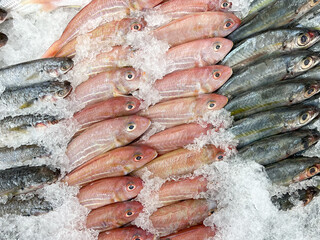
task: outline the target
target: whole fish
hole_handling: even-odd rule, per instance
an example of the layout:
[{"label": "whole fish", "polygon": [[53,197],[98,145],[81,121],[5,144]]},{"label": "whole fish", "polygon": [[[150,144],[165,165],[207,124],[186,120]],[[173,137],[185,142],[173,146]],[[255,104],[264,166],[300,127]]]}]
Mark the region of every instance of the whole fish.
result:
[{"label": "whole fish", "polygon": [[232,48],[233,44],[230,40],[223,38],[211,38],[205,39],[197,40],[176,46],[177,47],[170,48],[166,54],[167,69],[166,72],[167,74],[178,70],[183,70],[192,68],[197,67],[202,67],[216,64],[226,56]]},{"label": "whole fish", "polygon": [[8,41],[8,37],[4,34],[0,32],[0,48],[6,45],[7,41]]},{"label": "whole fish", "polygon": [[298,76],[297,78],[300,79],[309,79],[320,80],[320,66],[318,66],[316,67],[311,69],[303,74]]},{"label": "whole fish", "polygon": [[320,2],[317,0],[297,0],[293,2],[288,0],[284,0],[282,1],[278,1],[271,5],[261,10],[257,16],[244,25],[240,27],[229,36],[230,39],[235,42],[238,42],[257,33],[259,33],[269,29],[273,29],[285,26],[294,21],[300,18],[308,12],[317,6]]},{"label": "whole fish", "polygon": [[261,10],[270,5],[276,2],[276,0],[254,0],[250,3],[249,7],[249,11],[247,15],[244,19],[241,19],[242,25],[243,25],[256,16],[260,11]]},{"label": "whole fish", "polygon": [[120,68],[106,71],[88,79],[88,80],[82,83],[75,88],[75,95],[78,105],[84,106],[100,102],[111,98],[116,96],[125,95],[130,93],[138,89],[140,85],[143,81],[141,73],[132,68]]},{"label": "whole fish", "polygon": [[231,13],[217,12],[202,12],[200,13],[193,13],[182,17],[156,29],[153,31],[153,35],[159,40],[165,41],[171,46],[176,46],[188,42],[200,39],[211,37],[224,37],[228,35],[237,28],[240,24],[240,20],[235,15]]},{"label": "whole fish", "polygon": [[0,8],[0,23],[4,22],[5,21],[7,17],[7,13],[4,9]]},{"label": "whole fish", "polygon": [[79,193],[77,196],[79,200],[80,204],[90,209],[94,209],[113,203],[118,202],[122,202],[133,198],[137,196],[142,189],[142,181],[140,178],[123,176],[124,177],[115,177],[102,179],[94,182],[80,189]]},{"label": "whole fish", "polygon": [[131,175],[139,177],[142,177],[143,173],[147,170],[151,172],[151,177],[159,177],[165,179],[169,177],[177,177],[185,175],[191,173],[198,168],[206,164],[209,164],[216,161],[220,161],[224,159],[224,150],[217,148],[213,145],[209,145],[204,147],[200,151],[194,150],[190,150],[182,148],[174,151],[170,152],[158,157],[152,161],[140,168],[132,172]]},{"label": "whole fish", "polygon": [[150,120],[139,116],[131,115],[133,116],[122,117],[106,120],[95,124],[78,136],[71,141],[68,146],[66,153],[69,159],[71,165],[73,169],[81,165],[89,160],[94,157],[102,153],[106,152],[115,148],[123,146],[131,142],[143,134],[147,130],[150,125]]},{"label": "whole fish", "polygon": [[67,58],[50,58],[48,59],[43,59],[35,60],[14,65],[10,66],[0,69],[0,83],[4,86],[10,88],[14,87],[18,87],[29,86],[33,84],[38,83],[54,80],[63,74],[67,72],[73,67],[73,61]]},{"label": "whole fish", "polygon": [[311,97],[320,92],[320,81],[310,80],[288,80],[279,83],[260,87],[252,91],[245,92],[237,96],[230,101],[225,107],[226,110],[231,112],[231,114],[234,118],[236,120],[243,118],[256,113],[272,109],[278,107],[287,106],[299,103]]},{"label": "whole fish", "polygon": [[208,182],[205,177],[201,176],[192,179],[188,178],[182,179],[175,181],[174,180],[168,181],[163,184],[159,190],[158,194],[159,198],[159,202],[162,206],[169,205],[176,202],[183,200],[192,199],[199,195],[201,193],[203,193],[207,191],[207,186]]},{"label": "whole fish", "polygon": [[252,143],[242,148],[238,152],[238,156],[245,161],[254,161],[258,163],[263,165],[267,165],[279,161],[306,149],[307,149],[314,144],[319,141],[320,137],[319,132],[311,130],[297,130],[295,131],[281,134],[261,139],[261,140]]},{"label": "whole fish", "polygon": [[259,113],[254,114],[249,117],[236,121],[231,129],[231,133],[235,134],[235,139],[239,140],[238,149],[257,140],[283,132],[291,131],[299,128],[307,124],[315,118],[319,114],[319,110],[317,108],[310,106],[305,106],[301,105],[299,106],[295,106],[278,108],[271,110]]},{"label": "whole fish", "polygon": [[149,217],[152,223],[154,228],[159,231],[161,236],[168,234],[184,229],[191,226],[197,225],[202,223],[204,219],[208,217],[212,213],[213,213],[216,207],[216,202],[208,202],[205,200],[200,199],[198,200],[187,200],[167,206],[160,208]]},{"label": "whole fish", "polygon": [[273,184],[282,185],[289,185],[293,183],[302,181],[310,178],[316,175],[320,172],[320,158],[313,158],[303,157],[301,158],[290,158],[268,165],[265,168],[266,172],[271,180]]},{"label": "whole fish", "polygon": [[[131,32],[135,32],[142,31],[146,24],[144,21],[137,18],[126,18],[119,21],[112,21],[104,24],[98,27],[92,31],[81,36],[87,36],[87,38],[90,38],[90,41],[96,41],[100,44],[108,44],[108,46],[116,45],[120,45],[125,43],[126,35]],[[63,45],[61,49],[55,54],[55,57],[73,57],[76,53],[76,47],[78,44],[77,38],[75,38],[64,45]]]},{"label": "whole fish", "polygon": [[203,225],[199,225],[184,229],[175,233],[160,238],[160,240],[195,240],[193,239],[202,240],[206,240],[215,236],[215,232],[211,227],[207,227]]},{"label": "whole fish", "polygon": [[134,144],[139,145],[145,145],[151,147],[156,150],[159,154],[163,154],[180,148],[189,144],[193,143],[194,139],[207,134],[207,131],[213,129],[212,125],[208,125],[207,127],[204,127],[199,124],[195,123],[191,123],[189,124],[185,124],[177,126],[164,130],[153,135],[147,140],[140,140]]},{"label": "whole fish", "polygon": [[59,39],[55,41],[42,57],[44,58],[53,57],[61,47],[77,36],[87,27],[86,22],[97,23],[87,30],[87,32],[98,27],[97,22],[100,24],[113,20],[114,18],[125,17],[129,16],[131,10],[140,10],[146,8],[152,8],[164,0],[93,0],[80,11],[69,23]]},{"label": "whole fish", "polygon": [[232,3],[231,1],[223,0],[222,1],[218,0],[169,0],[151,9],[151,13],[155,13],[159,14],[164,15],[173,19],[177,19],[189,14],[195,13],[196,12],[219,11],[227,11],[231,9],[232,7]]},{"label": "whole fish", "polygon": [[216,94],[207,94],[205,95],[201,95],[197,97],[182,98],[171,100],[157,104],[139,112],[138,115],[145,117],[151,120],[153,124],[161,124],[163,127],[168,128],[187,123],[195,122],[203,117],[207,113],[218,110],[222,109],[226,104],[228,100],[225,96],[220,95]]},{"label": "whole fish", "polygon": [[310,47],[314,44],[319,41],[320,37],[319,33],[317,31],[299,30],[272,30],[249,38],[245,40],[236,46],[226,57],[221,63],[230,67],[235,71],[257,61],[259,59],[265,59],[273,55],[289,52],[300,49],[306,49]]},{"label": "whole fish", "polygon": [[43,187],[44,184],[49,184],[55,182],[58,178],[61,172],[57,170],[54,171],[46,166],[24,166],[2,170],[0,172],[0,196],[6,196],[11,197],[15,195],[29,192],[39,188]]},{"label": "whole fish", "polygon": [[53,102],[59,99],[62,99],[68,96],[71,92],[72,88],[69,82],[49,81],[51,82],[46,82],[28,86],[27,87],[6,89],[0,96],[0,106],[4,107],[10,111],[15,111],[20,109],[24,109],[36,105],[40,102],[45,101],[49,101]]},{"label": "whole fish", "polygon": [[121,202],[108,205],[91,211],[88,216],[86,225],[87,227],[100,232],[118,228],[132,221],[142,212],[143,208],[142,204],[136,201],[129,201],[125,202]]},{"label": "whole fish", "polygon": [[139,228],[132,226],[128,227],[119,228],[108,231],[103,232],[99,234],[98,239],[99,240],[117,240],[121,239],[140,240],[156,240],[155,236],[152,234]]},{"label": "whole fish", "polygon": [[313,11],[307,14],[302,18],[298,21],[294,23],[295,27],[303,28],[307,29],[320,30],[320,23],[319,25],[320,17],[320,10],[316,10],[318,11]]},{"label": "whole fish", "polygon": [[216,90],[226,82],[232,74],[232,69],[226,66],[219,65],[210,66],[197,68],[193,68],[185,70],[173,72],[156,81],[153,86],[158,92],[161,97],[161,101],[177,98],[197,96],[201,94],[214,92]]},{"label": "whole fish", "polygon": [[156,151],[148,147],[144,146],[126,146],[124,147],[118,148],[102,154],[92,159],[88,162],[73,171],[66,176],[64,180],[69,185],[83,185],[93,181],[98,180],[103,178],[112,177],[123,176],[141,167],[156,157],[157,155]]},{"label": "whole fish", "polygon": [[10,198],[6,203],[0,203],[0,217],[3,217],[10,214],[14,215],[29,216],[36,216],[47,213],[53,210],[53,208],[52,204],[44,199],[39,197],[38,195],[35,195],[30,198],[24,200],[20,200],[15,197],[14,196],[11,200]]},{"label": "whole fish", "polygon": [[247,67],[242,69],[230,78],[217,92],[230,98],[247,91],[254,89],[258,87],[265,86],[288,78],[292,78],[296,76],[307,72],[314,67],[319,64],[320,58],[318,54],[316,54],[304,51],[289,54],[276,57],[271,57],[267,59],[253,64]]}]

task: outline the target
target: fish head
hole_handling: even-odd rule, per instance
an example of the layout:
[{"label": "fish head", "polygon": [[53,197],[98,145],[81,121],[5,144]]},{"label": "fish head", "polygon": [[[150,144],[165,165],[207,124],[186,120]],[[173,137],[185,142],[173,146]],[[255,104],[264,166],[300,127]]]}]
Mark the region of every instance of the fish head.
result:
[{"label": "fish head", "polygon": [[130,19],[129,28],[129,32],[139,32],[143,30],[144,30],[147,25],[147,22],[143,19]]},{"label": "fish head", "polygon": [[195,106],[196,115],[199,116],[199,117],[204,115],[205,113],[222,109],[227,103],[228,102],[228,98],[222,95],[214,94],[203,94],[205,95],[200,95],[196,100],[196,108]]},{"label": "fish head", "polygon": [[40,74],[44,72],[52,77],[56,78],[65,73],[69,71],[73,66],[73,62],[71,59],[67,58],[53,58],[49,59],[45,59],[51,61],[43,67],[44,68],[40,70]]},{"label": "fish head", "polygon": [[310,47],[316,43],[320,40],[320,32],[318,31],[306,31],[302,30],[300,31],[299,31],[291,38],[283,43],[283,47],[285,51],[289,51],[290,52],[294,50],[301,49],[306,49]]},{"label": "fish head", "polygon": [[133,152],[131,156],[132,161],[135,166],[135,168],[137,168],[141,167],[151,161],[155,158],[156,158],[158,154],[157,153],[155,149],[145,146],[129,146],[132,148]]},{"label": "fish head", "polygon": [[238,28],[241,23],[241,20],[232,13],[223,13],[225,14],[225,18],[220,27],[218,28],[219,36],[226,36],[228,35],[236,29]]},{"label": "fish head", "polygon": [[5,46],[8,40],[8,38],[5,34],[1,33],[0,34],[0,47],[4,46],[4,44]]},{"label": "fish head", "polygon": [[58,169],[52,170],[46,166],[42,166],[39,172],[35,175],[35,179],[34,180],[41,183],[45,182],[46,183],[52,183],[58,180],[58,179],[60,175],[60,171]]},{"label": "fish head", "polygon": [[311,80],[310,81],[306,81],[305,84],[304,96],[304,100],[307,99],[308,99],[317,94],[320,92],[320,81],[314,80],[315,81]]},{"label": "fish head", "polygon": [[143,79],[144,73],[141,72],[136,70],[133,68],[122,68],[117,70],[117,84],[116,86],[119,93],[123,94],[127,94],[128,92],[132,92],[138,89],[143,81]]},{"label": "fish head", "polygon": [[142,204],[136,201],[131,201],[127,202],[124,202],[116,204],[118,205],[116,214],[115,218],[119,224],[119,225],[123,225],[134,220],[138,215],[142,212],[143,208]]},{"label": "fish head", "polygon": [[233,72],[232,73],[232,68],[228,67],[229,66],[217,65],[213,65],[215,66],[211,66],[207,67],[209,71],[205,73],[209,75],[207,75],[205,86],[206,85],[208,86],[204,88],[211,89],[217,89],[221,87],[231,76]]},{"label": "fish head", "polygon": [[307,179],[311,178],[316,175],[320,173],[320,159],[318,158],[295,158],[297,159],[292,159],[292,161],[296,162],[296,163],[292,170],[293,171],[295,175],[292,178],[292,182],[300,182]]},{"label": "fish head", "polygon": [[302,138],[302,144],[304,147],[304,149],[306,149],[313,145],[314,144],[319,141],[320,137],[320,133],[315,129],[308,131],[306,136]]},{"label": "fish head", "polygon": [[[122,133],[126,139],[129,135],[130,137],[130,139],[135,139],[142,135],[150,126],[151,125],[151,121],[148,119],[147,118],[135,115],[131,115],[131,116],[120,118],[123,120],[122,123],[123,130]],[[120,137],[121,139],[121,136],[117,136]]]},{"label": "fish head", "polygon": [[232,7],[232,1],[224,0],[220,0],[218,4],[218,8],[217,5],[217,1],[215,0],[211,0],[210,2],[209,0],[208,7],[208,11],[216,10],[226,12],[230,11],[230,10]]},{"label": "fish head", "polygon": [[124,181],[124,185],[123,183],[124,191],[128,199],[129,199],[133,198],[139,194],[143,187],[142,181],[140,178],[136,177],[119,177],[122,178]]},{"label": "fish head", "polygon": [[229,53],[233,46],[233,42],[232,41],[225,38],[221,38],[217,37],[215,38],[205,39],[203,46],[205,46],[202,52],[202,57],[205,62],[209,63],[213,63],[217,62],[221,60]]},{"label": "fish head", "polygon": [[62,83],[60,82],[56,82],[55,87],[55,94],[54,94],[56,99],[62,99],[67,97],[71,92],[73,88],[72,87],[70,83],[66,81]]},{"label": "fish head", "polygon": [[[287,116],[286,123],[286,129],[294,130],[306,125],[312,121],[313,119],[319,115],[319,109],[315,107],[311,106],[293,106],[289,111],[285,113]],[[280,111],[283,109],[277,109]]]},{"label": "fish head", "polygon": [[311,69],[316,66],[320,63],[320,55],[315,53],[316,54],[314,54],[303,56],[302,55],[294,56],[289,61],[288,66],[289,66],[288,70],[287,70],[291,78],[292,77],[293,77],[303,73]]},{"label": "fish head", "polygon": [[205,154],[209,156],[211,156],[209,157],[216,160],[214,161],[220,161],[224,160],[224,159],[226,155],[225,151],[223,149],[215,147],[214,145],[210,145],[206,146],[206,151],[204,151]]}]

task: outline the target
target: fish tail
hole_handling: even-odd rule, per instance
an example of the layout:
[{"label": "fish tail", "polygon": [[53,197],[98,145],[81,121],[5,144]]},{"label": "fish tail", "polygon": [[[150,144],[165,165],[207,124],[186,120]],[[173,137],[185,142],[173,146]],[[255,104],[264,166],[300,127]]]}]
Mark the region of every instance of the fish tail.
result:
[{"label": "fish tail", "polygon": [[44,54],[42,57],[43,58],[47,58],[54,57],[59,51],[61,47],[60,46],[60,41],[58,40],[54,42]]}]

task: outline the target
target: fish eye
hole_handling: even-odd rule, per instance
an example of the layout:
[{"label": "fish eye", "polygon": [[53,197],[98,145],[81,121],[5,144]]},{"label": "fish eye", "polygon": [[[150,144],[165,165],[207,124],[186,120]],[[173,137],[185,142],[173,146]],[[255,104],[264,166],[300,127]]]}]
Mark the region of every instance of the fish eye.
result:
[{"label": "fish eye", "polygon": [[216,104],[214,100],[211,100],[207,102],[207,106],[209,110],[211,110],[215,108],[216,106]]},{"label": "fish eye", "polygon": [[303,124],[306,123],[309,119],[311,117],[309,113],[304,113],[300,116],[299,121],[302,125]]},{"label": "fish eye", "polygon": [[308,34],[302,34],[304,35],[300,35],[298,39],[298,45],[300,46],[304,46],[306,45],[310,42],[310,38]]},{"label": "fish eye", "polygon": [[133,102],[128,102],[126,106],[126,110],[129,111],[135,109],[135,106]]},{"label": "fish eye", "polygon": [[311,57],[307,57],[309,58],[304,59],[302,64],[302,68],[305,69],[310,68],[313,64],[314,62],[312,58]]},{"label": "fish eye", "polygon": [[308,177],[311,177],[317,174],[318,172],[319,174],[319,169],[315,166],[313,166],[309,168],[307,172]]},{"label": "fish eye", "polygon": [[134,184],[130,183],[127,185],[127,190],[129,191],[133,191],[136,187]]},{"label": "fish eye", "polygon": [[214,51],[218,51],[222,46],[220,42],[216,42],[218,43],[215,43],[213,47]]},{"label": "fish eye", "polygon": [[127,210],[129,211],[126,211],[126,217],[129,217],[133,215],[134,214],[131,210]]},{"label": "fish eye", "polygon": [[142,25],[138,23],[133,23],[131,26],[131,30],[138,31],[140,31],[142,29]]},{"label": "fish eye", "polygon": [[232,27],[234,23],[233,22],[230,18],[229,20],[227,20],[224,26],[225,29],[228,29]]},{"label": "fish eye", "polygon": [[60,97],[64,97],[66,93],[67,92],[63,90],[59,90],[57,93],[58,96]]},{"label": "fish eye", "polygon": [[316,93],[316,89],[313,87],[309,88],[305,93],[305,97],[310,97]]},{"label": "fish eye", "polygon": [[134,161],[137,162],[141,160],[142,158],[143,160],[143,156],[140,154],[138,154],[134,156]]},{"label": "fish eye", "polygon": [[224,158],[224,154],[220,152],[216,155],[216,160],[219,161],[223,160]]},{"label": "fish eye", "polygon": [[69,69],[69,65],[65,64],[63,64],[60,69],[63,71],[67,71]]},{"label": "fish eye", "polygon": [[221,75],[221,72],[219,71],[214,71],[213,74],[213,78],[215,79],[219,79]]},{"label": "fish eye", "polygon": [[139,235],[135,235],[132,239],[133,240],[143,240]]},{"label": "fish eye", "polygon": [[126,80],[130,80],[129,81],[133,79],[134,79],[135,75],[132,71],[128,71],[126,74]]},{"label": "fish eye", "polygon": [[229,2],[224,2],[221,4],[221,8],[224,9],[230,8],[232,4]]},{"label": "fish eye", "polygon": [[127,127],[127,131],[132,131],[136,128],[136,124],[132,122],[130,123],[129,123]]}]

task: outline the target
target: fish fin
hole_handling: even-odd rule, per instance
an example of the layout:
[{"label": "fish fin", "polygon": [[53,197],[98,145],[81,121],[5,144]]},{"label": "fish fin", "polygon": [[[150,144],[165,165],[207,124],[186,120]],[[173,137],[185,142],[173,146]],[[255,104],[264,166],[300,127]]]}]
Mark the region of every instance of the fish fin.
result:
[{"label": "fish fin", "polygon": [[59,52],[60,48],[61,50],[60,41],[58,40],[54,42],[44,54],[42,57],[43,58],[48,58],[53,57]]},{"label": "fish fin", "polygon": [[19,109],[23,109],[28,108],[32,106],[36,100],[31,100],[27,102],[20,106]]},{"label": "fish fin", "polygon": [[26,79],[27,80],[31,80],[37,78],[39,75],[39,73],[35,73],[33,74]]}]

